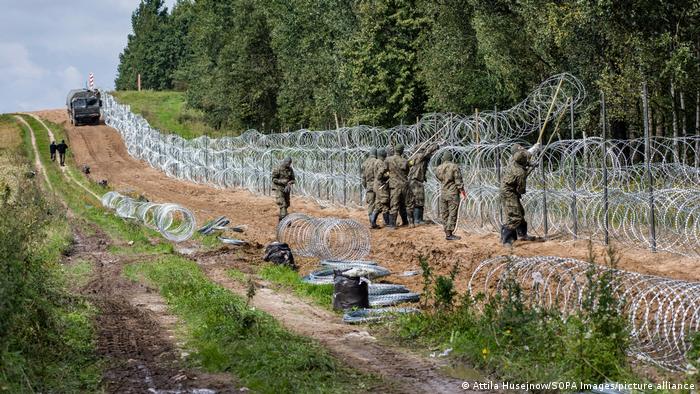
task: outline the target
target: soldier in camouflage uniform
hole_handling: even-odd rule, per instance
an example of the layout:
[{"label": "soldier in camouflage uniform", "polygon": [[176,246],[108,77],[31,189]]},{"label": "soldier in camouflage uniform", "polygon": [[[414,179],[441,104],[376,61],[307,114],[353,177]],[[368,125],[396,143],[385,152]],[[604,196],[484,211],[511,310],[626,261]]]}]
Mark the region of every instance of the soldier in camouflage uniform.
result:
[{"label": "soldier in camouflage uniform", "polygon": [[[406,195],[408,184],[408,161],[402,157],[404,149],[403,144],[397,144],[394,149],[394,155],[386,159],[389,175],[390,201],[390,222],[389,227],[395,229],[397,224],[396,220],[403,206],[405,211]],[[403,225],[412,224],[412,218],[406,218],[402,215],[404,221]]]},{"label": "soldier in camouflage uniform", "polygon": [[372,228],[376,228],[376,223],[372,224],[372,214],[374,211],[375,200],[376,196],[373,190],[374,186],[374,171],[375,163],[377,160],[377,148],[372,148],[368,157],[362,164],[361,169],[362,170],[361,179],[362,186],[366,191],[365,201],[370,222]]},{"label": "soldier in camouflage uniform", "polygon": [[374,163],[373,172],[373,177],[374,181],[373,185],[373,189],[375,193],[375,200],[374,209],[371,217],[370,218],[372,228],[378,228],[376,221],[380,212],[383,216],[383,220],[386,227],[390,224],[389,213],[390,196],[388,182],[388,171],[386,163],[386,149],[380,148],[377,153],[378,157]]},{"label": "soldier in camouflage uniform", "polygon": [[409,169],[408,178],[409,186],[407,196],[406,206],[408,210],[408,215],[411,215],[415,225],[419,225],[424,223],[423,219],[423,215],[425,196],[424,184],[426,179],[426,173],[429,162],[432,155],[438,148],[438,144],[433,144],[415,154],[414,158],[409,161]]},{"label": "soldier in camouflage uniform", "polygon": [[505,222],[502,226],[501,231],[501,242],[505,245],[511,245],[517,238],[530,241],[536,239],[527,234],[527,223],[524,218],[525,213],[521,201],[522,195],[526,194],[526,186],[527,178],[536,167],[530,163],[531,157],[539,151],[540,144],[537,144],[527,151],[518,145],[514,146],[513,154],[507,167],[503,175],[500,187],[500,195],[505,217]]},{"label": "soldier in camouflage uniform", "polygon": [[465,196],[462,174],[458,166],[453,161],[452,152],[446,151],[442,153],[441,164],[436,168],[435,173],[437,178],[441,184],[441,190],[439,202],[440,215],[443,222],[446,236],[446,240],[458,240],[462,238],[453,234],[456,225],[460,200],[460,195]]},{"label": "soldier in camouflage uniform", "polygon": [[294,172],[291,166],[293,160],[289,157],[285,157],[277,168],[273,169],[271,177],[272,181],[272,188],[275,192],[276,198],[276,202],[279,208],[279,219],[280,221],[287,216],[287,209],[290,205],[290,197],[291,187],[295,182],[295,177]]}]

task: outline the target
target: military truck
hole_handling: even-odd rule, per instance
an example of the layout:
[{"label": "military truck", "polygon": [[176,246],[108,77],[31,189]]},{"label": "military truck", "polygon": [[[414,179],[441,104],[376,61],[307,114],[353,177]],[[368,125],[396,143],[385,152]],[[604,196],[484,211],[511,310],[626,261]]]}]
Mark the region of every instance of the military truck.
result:
[{"label": "military truck", "polygon": [[102,103],[99,91],[86,89],[76,89],[70,91],[67,96],[66,102],[68,115],[71,123],[77,126],[81,124],[99,124],[100,116],[100,110]]}]

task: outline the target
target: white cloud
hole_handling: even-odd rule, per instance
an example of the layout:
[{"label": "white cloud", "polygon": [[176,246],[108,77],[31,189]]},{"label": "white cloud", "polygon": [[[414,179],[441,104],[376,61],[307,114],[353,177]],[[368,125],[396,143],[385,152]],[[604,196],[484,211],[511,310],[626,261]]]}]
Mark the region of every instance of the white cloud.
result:
[{"label": "white cloud", "polygon": [[12,43],[0,42],[0,80],[12,81],[17,79],[22,80],[28,80],[40,78],[46,73],[45,69],[30,60],[29,53],[25,47],[18,43]]},{"label": "white cloud", "polygon": [[59,76],[62,81],[63,87],[66,91],[77,88],[83,86],[87,77],[82,73],[75,67],[71,65],[61,72]]}]

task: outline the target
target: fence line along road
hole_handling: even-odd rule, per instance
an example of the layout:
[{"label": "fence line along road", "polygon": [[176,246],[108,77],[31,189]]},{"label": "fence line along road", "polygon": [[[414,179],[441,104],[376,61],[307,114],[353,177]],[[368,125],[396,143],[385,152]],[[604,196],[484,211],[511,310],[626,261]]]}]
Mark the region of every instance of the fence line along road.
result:
[{"label": "fence line along road", "polygon": [[627,140],[608,140],[598,137],[574,139],[576,109],[585,99],[586,93],[581,83],[570,74],[559,74],[547,79],[519,104],[507,110],[479,112],[472,115],[426,114],[418,123],[390,128],[359,126],[320,131],[302,130],[288,133],[262,134],[252,129],[237,137],[210,138],[205,136],[189,140],[153,129],[147,121],[107,94],[103,94],[105,122],[120,132],[130,154],[173,177],[223,188],[241,187],[262,194],[271,194],[270,171],[285,156],[292,157],[297,178],[294,193],[323,203],[349,207],[361,207],[365,190],[360,185],[360,166],[371,148],[403,143],[409,155],[432,141],[443,146],[431,159],[426,186],[426,215],[439,222],[438,203],[439,187],[433,172],[443,151],[451,150],[463,173],[468,195],[460,210],[459,227],[472,232],[498,232],[502,217],[498,193],[499,180],[515,144],[528,145],[522,140],[529,135],[543,135],[544,151],[538,161],[539,167],[530,178],[524,201],[529,227],[537,235],[594,239],[603,242],[610,239],[690,256],[700,256],[700,137],[666,138],[652,137]]}]

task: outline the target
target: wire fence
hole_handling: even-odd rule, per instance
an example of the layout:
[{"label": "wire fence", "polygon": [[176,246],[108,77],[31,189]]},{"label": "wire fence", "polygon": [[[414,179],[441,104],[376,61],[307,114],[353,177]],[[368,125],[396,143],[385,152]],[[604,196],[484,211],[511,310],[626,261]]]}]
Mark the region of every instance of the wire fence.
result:
[{"label": "wire fence", "polygon": [[[586,92],[579,80],[569,74],[560,74],[547,79],[519,104],[507,110],[479,112],[472,115],[427,114],[415,124],[388,128],[357,126],[322,131],[302,130],[288,133],[262,134],[252,129],[237,137],[210,138],[205,136],[189,140],[151,128],[147,121],[107,94],[103,94],[105,122],[120,132],[130,154],[173,177],[223,188],[241,187],[262,194],[271,194],[270,172],[283,157],[292,157],[297,180],[293,193],[321,203],[349,207],[362,207],[365,190],[361,187],[360,168],[370,149],[400,143],[405,145],[408,156],[429,142],[444,146],[431,158],[426,185],[426,216],[439,222],[438,204],[439,186],[433,172],[443,151],[451,150],[463,173],[467,194],[460,211],[459,226],[464,230],[480,232],[498,231],[502,218],[498,189],[501,176],[515,144],[526,145],[525,137],[538,133],[546,147],[539,160],[539,168],[530,178],[523,202],[530,231],[545,237],[587,238],[606,243],[612,238],[625,243],[692,256],[700,256],[700,137],[667,138],[651,137],[645,120],[646,138],[626,140],[607,140],[605,110],[601,119],[602,137],[573,139],[577,107],[585,100]],[[646,109],[646,90],[641,93]]]},{"label": "wire fence", "polygon": [[686,355],[691,346],[690,336],[700,331],[700,283],[677,280],[606,268],[575,259],[547,256],[525,257],[511,256],[502,256],[481,262],[473,272],[468,285],[469,291],[473,294],[505,295],[508,280],[513,280],[521,286],[525,300],[529,305],[559,310],[567,317],[581,310],[586,302],[590,302],[591,284],[596,285],[606,273],[610,273],[612,292],[623,302],[617,313],[626,318],[630,326],[631,353],[640,359],[673,370],[687,370]]}]

